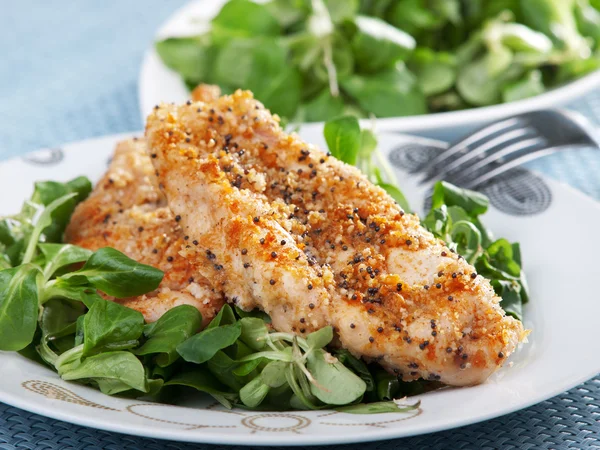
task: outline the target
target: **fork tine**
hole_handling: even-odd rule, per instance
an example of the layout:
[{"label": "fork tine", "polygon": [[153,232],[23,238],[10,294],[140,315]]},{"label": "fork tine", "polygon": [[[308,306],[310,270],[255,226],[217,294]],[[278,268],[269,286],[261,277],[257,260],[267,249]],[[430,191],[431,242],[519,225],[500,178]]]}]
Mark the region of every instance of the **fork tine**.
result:
[{"label": "fork tine", "polygon": [[448,181],[461,186],[471,183],[471,181],[486,173],[492,168],[494,168],[494,164],[504,164],[504,159],[509,156],[509,161],[523,152],[533,152],[542,148],[547,144],[543,138],[539,137],[517,142],[485,158],[474,163],[467,167],[461,167],[459,172],[453,177],[449,177]]},{"label": "fork tine", "polygon": [[429,163],[432,168],[436,167],[445,160],[451,157],[465,148],[483,139],[485,139],[497,133],[505,130],[519,123],[519,119],[515,118],[511,118],[487,126],[477,131],[461,141],[451,146],[440,154]]},{"label": "fork tine", "polygon": [[487,126],[478,130],[458,143],[452,145],[429,162],[429,168],[418,183],[423,184],[440,178],[460,186],[475,189],[497,176],[519,165],[563,149],[591,146],[600,148],[600,135],[583,116],[575,112],[559,109],[529,111]]},{"label": "fork tine", "polygon": [[537,137],[520,141],[519,141],[500,150],[466,167],[462,167],[460,172],[452,181],[461,185],[468,183],[475,178],[479,177],[483,173],[495,163],[508,156],[517,154],[524,151],[531,152],[546,144],[545,138]]},{"label": "fork tine", "polygon": [[470,189],[475,189],[490,180],[500,175],[513,168],[536,159],[546,156],[559,151],[562,147],[553,147],[549,148],[542,148],[507,161],[494,169],[484,174],[465,184],[464,187]]},{"label": "fork tine", "polygon": [[532,133],[536,134],[536,130],[530,127],[519,128],[500,135],[489,140],[483,142],[478,146],[444,166],[439,170],[431,170],[418,182],[421,184],[427,183],[435,179],[440,179],[465,163],[486,153],[487,152],[516,139],[524,137]]}]

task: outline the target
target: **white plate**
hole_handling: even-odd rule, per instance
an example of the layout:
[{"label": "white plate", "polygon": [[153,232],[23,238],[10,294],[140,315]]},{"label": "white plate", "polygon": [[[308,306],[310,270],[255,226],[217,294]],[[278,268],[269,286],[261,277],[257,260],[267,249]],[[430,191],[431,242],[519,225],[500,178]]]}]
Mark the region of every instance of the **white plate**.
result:
[{"label": "white plate", "polygon": [[[431,114],[423,116],[419,116],[378,119],[379,130],[389,130],[414,133],[425,136],[452,141],[476,127],[494,120],[532,110],[563,106],[600,86],[600,70],[564,86],[535,97],[510,103],[453,112]],[[139,76],[139,101],[143,122],[154,106],[162,102],[171,102],[182,103],[188,99],[189,93],[179,75],[166,67],[161,61],[152,44],[146,53]],[[177,10],[159,29],[156,39],[177,36],[187,36],[201,33],[207,29],[207,23],[220,9],[225,0],[194,0]]]},{"label": "white plate", "polygon": [[[0,353],[1,374],[0,401],[40,414],[82,425],[118,432],[157,438],[208,443],[247,445],[300,445],[346,443],[396,438],[452,428],[496,417],[528,406],[558,394],[592,377],[600,371],[600,343],[593,323],[600,315],[596,283],[599,276],[597,227],[600,222],[600,209],[596,202],[563,185],[525,173],[527,186],[536,187],[525,193],[510,182],[493,192],[495,204],[509,211],[527,204],[539,213],[525,216],[508,215],[493,208],[485,217],[485,221],[496,233],[522,244],[525,266],[530,282],[532,300],[525,309],[526,327],[533,329],[528,343],[510,359],[511,364],[497,372],[484,384],[469,388],[445,389],[420,396],[422,409],[411,414],[352,415],[325,411],[315,412],[270,413],[225,410],[204,397],[188,400],[186,406],[166,406],[145,401],[108,397],[91,388],[63,381],[53,372],[14,353]],[[125,136],[121,135],[69,144],[62,149],[47,150],[0,164],[0,215],[15,212],[30,193],[34,180],[49,179],[65,180],[84,174],[95,180],[102,174],[116,142]],[[415,142],[399,135],[382,135],[380,139],[382,151],[398,164],[413,167],[432,151],[432,147],[414,148]],[[422,202],[415,188],[414,178],[398,170],[399,180],[413,206]],[[302,133],[308,141],[323,144],[320,127],[309,127]],[[407,144],[414,146],[407,152]]]}]

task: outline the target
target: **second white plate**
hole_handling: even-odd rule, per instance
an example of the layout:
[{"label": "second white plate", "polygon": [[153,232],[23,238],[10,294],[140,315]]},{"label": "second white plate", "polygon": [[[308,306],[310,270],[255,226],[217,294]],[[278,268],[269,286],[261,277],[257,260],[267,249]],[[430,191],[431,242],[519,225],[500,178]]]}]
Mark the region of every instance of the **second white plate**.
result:
[{"label": "second white plate", "polygon": [[[414,133],[425,136],[451,141],[456,139],[477,127],[489,122],[527,111],[563,106],[600,86],[600,70],[561,87],[531,98],[514,102],[453,112],[429,114],[420,116],[398,117],[377,120],[379,130]],[[143,123],[155,104],[163,102],[184,103],[189,97],[189,92],[178,74],[170,70],[163,64],[151,43],[144,58],[139,77],[139,100]],[[207,30],[210,19],[219,11],[225,0],[193,0],[178,10],[166,20],[157,32],[156,39],[162,39],[167,37],[195,35]]]}]

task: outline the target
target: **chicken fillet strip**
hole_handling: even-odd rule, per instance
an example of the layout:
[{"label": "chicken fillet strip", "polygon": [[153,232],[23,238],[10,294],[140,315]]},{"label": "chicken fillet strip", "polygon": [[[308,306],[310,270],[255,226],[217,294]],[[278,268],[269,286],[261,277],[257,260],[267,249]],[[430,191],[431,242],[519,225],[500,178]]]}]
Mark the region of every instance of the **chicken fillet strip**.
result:
[{"label": "chicken fillet strip", "polygon": [[496,370],[526,336],[521,323],[503,312],[489,281],[477,275],[474,268],[421,226],[416,215],[407,214],[381,189],[373,185],[355,168],[345,164],[280,128],[277,116],[273,116],[248,92],[237,91],[234,95],[179,106],[162,105],[148,118],[146,138],[159,181],[174,214],[180,215],[182,229],[195,243],[185,254],[228,299],[244,309],[261,308],[271,316],[274,329],[303,335],[327,325],[333,326],[341,344],[355,355],[375,360],[407,381],[421,378],[437,380],[450,385],[470,385],[480,383]]},{"label": "chicken fillet strip", "polygon": [[129,140],[118,143],[108,171],[99,182],[89,197],[77,207],[66,230],[65,241],[94,251],[104,247],[113,247],[136,261],[156,267],[166,274],[157,290],[139,297],[119,300],[124,305],[141,312],[149,323],[154,321],[171,308],[185,303],[194,306],[202,313],[204,325],[213,318],[224,303],[222,296],[200,275],[197,267],[178,253],[189,240],[184,236],[176,218],[167,206],[165,198],[159,190],[144,140]]}]

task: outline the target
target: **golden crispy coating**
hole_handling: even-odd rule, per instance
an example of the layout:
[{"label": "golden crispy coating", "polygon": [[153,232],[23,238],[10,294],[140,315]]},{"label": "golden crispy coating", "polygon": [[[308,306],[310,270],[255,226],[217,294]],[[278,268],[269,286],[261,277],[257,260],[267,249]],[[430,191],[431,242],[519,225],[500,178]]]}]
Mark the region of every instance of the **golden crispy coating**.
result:
[{"label": "golden crispy coating", "polygon": [[217,100],[221,94],[220,88],[214,85],[200,84],[192,91],[191,96],[193,101],[211,102]]},{"label": "golden crispy coating", "polygon": [[65,234],[65,241],[94,251],[102,247],[113,247],[139,262],[164,270],[165,276],[158,290],[140,297],[118,300],[125,305],[141,312],[148,321],[155,321],[167,310],[180,304],[189,304],[199,308],[205,323],[212,318],[224,303],[222,298],[198,272],[197,268],[179,254],[187,240],[182,233],[175,217],[167,206],[166,200],[158,188],[154,170],[146,151],[144,140],[128,140],[118,144],[108,171],[96,186],[90,197],[79,205],[73,215]]},{"label": "golden crispy coating", "polygon": [[[342,345],[357,355],[373,359],[409,380],[423,377],[454,385],[468,385],[482,382],[499,367],[525,336],[521,322],[505,315],[489,282],[476,274],[476,270],[421,227],[417,216],[405,213],[383,190],[370,183],[360,172],[302,141],[297,135],[283,133],[277,120],[248,92],[239,91],[230,96],[178,106],[162,104],[148,119],[146,135],[159,181],[174,213],[180,215],[183,231],[198,243],[185,253],[226,296],[245,310],[259,306],[271,315],[275,329],[304,334],[332,324]],[[201,264],[209,258],[212,265]]]}]

